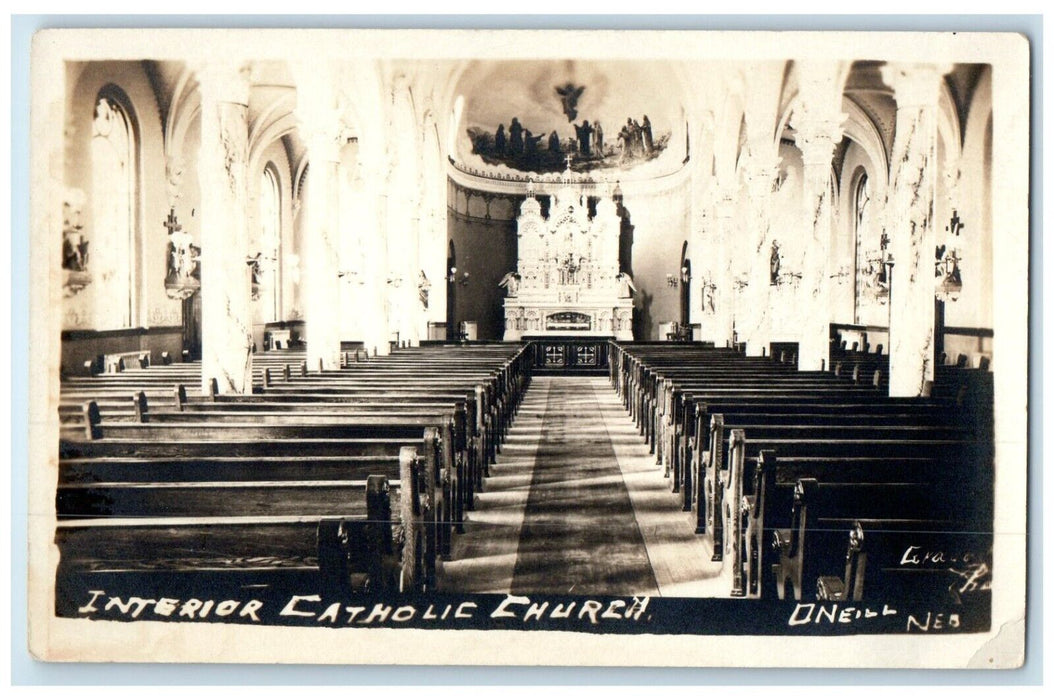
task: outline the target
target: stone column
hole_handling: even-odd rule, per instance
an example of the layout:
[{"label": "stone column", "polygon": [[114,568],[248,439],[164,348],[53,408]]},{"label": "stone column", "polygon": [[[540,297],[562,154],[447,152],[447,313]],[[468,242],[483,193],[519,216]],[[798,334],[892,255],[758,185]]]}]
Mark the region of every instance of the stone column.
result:
[{"label": "stone column", "polygon": [[202,372],[203,391],[216,378],[219,393],[251,393],[251,334],[250,271],[247,261],[249,238],[247,214],[248,202],[246,165],[248,136],[247,114],[250,84],[248,64],[208,64],[198,74],[201,97],[201,141],[198,161],[201,217]]},{"label": "stone column", "polygon": [[733,238],[735,227],[735,197],[734,190],[723,186],[717,192],[714,206],[716,242],[713,259],[714,283],[716,287],[713,338],[718,347],[726,347],[733,339],[733,307],[738,290],[736,290],[733,269]]},{"label": "stone column", "polygon": [[387,241],[389,266],[388,271],[390,308],[389,319],[390,331],[398,334],[399,343],[418,344],[420,337],[421,314],[422,308],[418,297],[419,259],[418,229],[422,196],[420,172],[420,126],[417,122],[410,86],[406,77],[399,74],[392,81],[388,142],[389,165],[388,192],[395,194],[387,200]]},{"label": "stone column", "polygon": [[[715,279],[716,264],[713,253],[716,243],[712,199],[712,182],[706,187],[701,183],[699,175],[693,175],[692,188],[692,226],[693,274],[699,290],[699,300],[692,308],[690,318],[700,324],[701,339],[712,340],[716,337],[716,288]],[[711,309],[711,302],[715,308]]]},{"label": "stone column", "polygon": [[886,206],[889,225],[890,247],[894,262],[890,295],[890,396],[917,396],[922,394],[925,383],[933,379],[935,207],[937,170],[936,153],[937,107],[941,79],[951,66],[890,64],[881,68],[882,79],[894,90],[897,106],[890,184]]},{"label": "stone column", "polygon": [[363,340],[371,355],[375,352],[381,355],[389,355],[390,328],[389,323],[390,299],[390,286],[388,282],[389,259],[386,233],[387,229],[388,197],[386,193],[384,176],[379,174],[379,170],[371,168],[373,176],[369,177],[363,204],[364,224],[365,228],[363,236],[367,264],[364,274],[365,295],[369,302],[363,311],[365,320]]},{"label": "stone column", "polygon": [[307,146],[308,168],[306,191],[307,218],[304,237],[305,245],[304,315],[307,340],[307,368],[312,371],[340,368],[340,334],[339,241],[339,170],[341,139],[344,130],[334,88],[332,70],[327,64],[314,64],[296,66],[297,96],[296,116]]},{"label": "stone column", "polygon": [[831,309],[829,276],[832,228],[832,155],[842,136],[842,125],[848,116],[840,112],[844,73],[838,64],[816,66],[803,65],[801,90],[802,102],[792,117],[792,124],[796,132],[796,144],[803,157],[803,211],[805,218],[803,232],[806,237],[801,265],[803,302],[801,331],[799,337],[798,369],[815,371],[829,367],[829,330]]},{"label": "stone column", "polygon": [[771,335],[770,324],[770,294],[769,253],[772,194],[773,184],[778,173],[778,156],[766,154],[762,155],[752,155],[744,172],[749,201],[749,214],[745,239],[748,258],[748,285],[744,290],[744,301],[740,337],[747,345],[747,355],[760,356],[767,347]]}]

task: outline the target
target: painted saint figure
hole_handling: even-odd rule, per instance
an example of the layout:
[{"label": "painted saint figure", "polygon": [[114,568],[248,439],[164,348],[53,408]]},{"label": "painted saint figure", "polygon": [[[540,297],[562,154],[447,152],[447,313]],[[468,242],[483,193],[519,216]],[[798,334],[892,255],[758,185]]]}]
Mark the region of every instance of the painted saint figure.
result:
[{"label": "painted saint figure", "polygon": [[518,155],[522,153],[524,145],[523,140],[523,128],[519,123],[518,118],[514,117],[509,128],[509,150],[512,155]]},{"label": "painted saint figure", "polygon": [[504,124],[500,124],[495,134],[494,143],[495,153],[500,156],[505,154],[506,146],[506,137]]},{"label": "painted saint figure", "polygon": [[631,143],[629,125],[623,126],[618,135],[619,145],[620,150],[619,165],[623,164],[631,155]]},{"label": "painted saint figure", "polygon": [[524,143],[524,152],[528,155],[537,155],[539,142],[544,138],[544,134],[533,135],[529,129],[525,130]]},{"label": "painted saint figure", "polygon": [[645,154],[643,136],[643,129],[640,123],[633,119],[631,127],[634,145],[634,152],[638,155]]},{"label": "painted saint figure", "polygon": [[591,137],[594,131],[593,127],[591,127],[589,121],[585,120],[582,125],[575,125],[576,133],[579,141],[580,151],[583,155],[587,157],[591,155]]}]

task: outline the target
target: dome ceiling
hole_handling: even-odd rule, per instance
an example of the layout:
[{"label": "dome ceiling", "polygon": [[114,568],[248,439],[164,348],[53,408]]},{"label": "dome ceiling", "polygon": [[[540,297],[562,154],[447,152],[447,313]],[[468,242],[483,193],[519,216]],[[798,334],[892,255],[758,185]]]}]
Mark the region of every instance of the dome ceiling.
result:
[{"label": "dome ceiling", "polygon": [[504,171],[547,173],[563,171],[570,165],[572,171],[609,173],[618,176],[631,170],[642,175],[667,173],[681,166],[686,155],[684,110],[668,64],[656,62],[524,61],[477,62],[467,69],[459,82],[457,92],[461,107],[453,149],[457,161],[499,175]]}]

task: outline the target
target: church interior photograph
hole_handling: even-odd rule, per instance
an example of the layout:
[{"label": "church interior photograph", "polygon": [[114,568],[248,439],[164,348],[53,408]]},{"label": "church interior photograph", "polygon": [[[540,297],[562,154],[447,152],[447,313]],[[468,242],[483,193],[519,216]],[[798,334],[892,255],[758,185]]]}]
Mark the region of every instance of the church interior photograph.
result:
[{"label": "church interior photograph", "polygon": [[45,548],[55,617],[134,621],[412,626],[476,615],[466,625],[560,625],[560,616],[616,633],[670,611],[658,631],[704,633],[759,630],[774,610],[779,631],[833,632],[837,614],[868,612],[854,630],[923,632],[935,625],[987,631],[1000,574],[996,476],[1025,465],[1001,461],[995,377],[1024,372],[1004,361],[996,264],[1004,230],[996,198],[1000,80],[991,63],[807,58],[720,60],[637,59],[624,58],[274,59],[65,58],[33,126],[60,136],[34,157],[47,161],[33,187],[48,215],[34,222],[47,236],[55,358],[49,498],[55,515]]}]

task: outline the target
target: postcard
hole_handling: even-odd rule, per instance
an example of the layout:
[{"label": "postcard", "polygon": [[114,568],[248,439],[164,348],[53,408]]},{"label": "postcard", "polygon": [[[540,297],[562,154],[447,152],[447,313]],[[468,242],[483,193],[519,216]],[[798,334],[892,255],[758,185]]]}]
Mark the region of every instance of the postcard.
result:
[{"label": "postcard", "polygon": [[991,33],[381,30],[54,30],[33,37],[31,118],[29,632],[32,655],[50,661],[253,662],[370,664],[956,668],[1018,668],[1025,658],[1030,46],[1023,36]]}]

